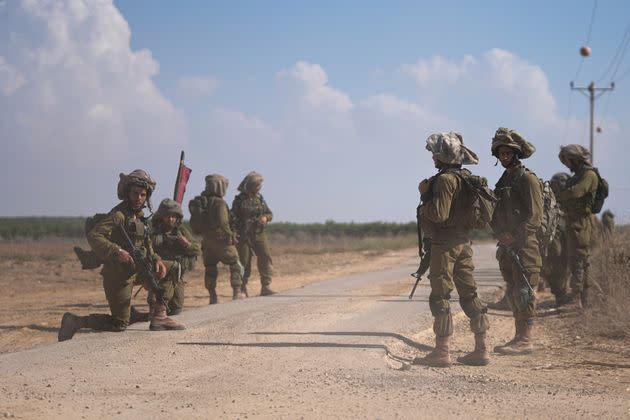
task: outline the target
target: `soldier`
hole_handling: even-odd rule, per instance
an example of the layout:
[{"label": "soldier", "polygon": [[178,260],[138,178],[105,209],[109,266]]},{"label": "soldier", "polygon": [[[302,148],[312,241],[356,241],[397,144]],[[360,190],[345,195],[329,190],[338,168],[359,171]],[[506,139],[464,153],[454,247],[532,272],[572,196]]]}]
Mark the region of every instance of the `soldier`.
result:
[{"label": "soldier", "polygon": [[218,304],[218,297],[216,291],[216,287],[218,275],[218,263],[221,262],[229,267],[231,286],[233,290],[233,301],[242,298],[241,292],[242,278],[242,268],[235,245],[235,236],[230,227],[230,215],[228,206],[223,198],[226,192],[229,183],[228,179],[219,174],[212,174],[205,177],[206,188],[201,195],[205,200],[203,215],[202,245],[205,273],[205,285],[209,292],[210,298],[209,304]]},{"label": "soldier", "polygon": [[272,220],[272,213],[260,192],[264,177],[253,170],[243,179],[238,188],[239,194],[234,198],[232,206],[232,224],[237,234],[238,242],[237,247],[240,259],[245,268],[241,290],[248,297],[247,283],[251,273],[251,261],[254,254],[257,258],[257,265],[262,285],[260,295],[265,296],[276,294],[270,287],[273,271],[270,249],[264,227]]},{"label": "soldier", "polygon": [[[554,237],[548,247],[546,256],[543,257],[542,269],[541,274],[549,284],[551,291],[555,298],[556,306],[560,306],[565,299],[566,291],[566,285],[568,277],[568,264],[566,234],[566,217],[560,208],[558,214],[558,223]],[[568,173],[561,172],[554,174],[550,181],[550,185],[553,192],[557,196],[561,190],[565,188],[566,183],[570,176]]]},{"label": "soldier", "polygon": [[529,157],[535,152],[535,147],[514,130],[499,128],[492,139],[491,152],[498,159],[505,170],[495,187],[495,194],[499,200],[496,207],[491,225],[495,236],[499,241],[497,253],[501,273],[506,285],[506,295],[515,319],[515,337],[505,344],[495,347],[494,351],[507,355],[529,354],[533,351],[532,336],[536,305],[534,291],[538,284],[542,264],[538,238],[536,234],[542,223],[543,209],[542,187],[539,178],[522,164],[521,160]]},{"label": "soldier", "polygon": [[604,237],[609,238],[613,234],[615,226],[614,215],[611,210],[606,210],[602,213],[601,220],[603,229]]},{"label": "soldier", "polygon": [[567,181],[566,188],[558,194],[558,200],[561,204],[567,216],[567,242],[569,265],[571,276],[570,286],[572,290],[565,301],[569,306],[580,309],[587,303],[589,256],[589,251],[592,231],[591,216],[591,208],[598,185],[598,176],[590,163],[590,151],[579,145],[571,144],[560,148],[559,160],[575,174]]},{"label": "soldier", "polygon": [[[160,283],[165,289],[165,298],[169,315],[177,315],[182,312],[184,301],[184,274],[193,269],[196,259],[201,253],[201,247],[193,238],[188,229],[182,225],[183,212],[178,202],[167,198],[162,201],[152,220],[153,230],[151,234],[152,243],[155,251],[162,259],[168,270],[167,276]],[[148,299],[150,307],[155,303],[155,295],[150,292]],[[175,285],[172,291],[169,285]],[[174,276],[173,280],[168,278]]]},{"label": "soldier", "polygon": [[94,252],[103,262],[102,274],[104,290],[112,315],[98,314],[91,314],[87,316],[77,316],[68,312],[64,314],[58,336],[59,341],[71,339],[80,328],[118,332],[123,331],[132,323],[150,320],[150,330],[178,330],[185,329],[184,325],[174,321],[166,316],[166,305],[162,299],[158,299],[150,314],[137,312],[131,305],[132,289],[136,280],[147,281],[136,277],[137,269],[129,247],[124,235],[125,231],[135,246],[155,264],[155,272],[159,279],[165,279],[167,268],[159,256],[154,251],[149,238],[147,220],[143,214],[143,208],[150,205],[150,197],[155,188],[155,182],[145,170],[136,170],[127,175],[121,174],[118,186],[118,198],[123,201],[115,207],[87,233],[87,239]]},{"label": "soldier", "polygon": [[471,229],[469,219],[471,202],[470,191],[466,189],[467,179],[473,175],[467,170],[462,169],[462,165],[477,164],[478,158],[473,152],[464,146],[462,136],[455,132],[433,134],[428,138],[426,147],[432,154],[438,173],[429,180],[423,180],[418,187],[422,197],[419,219],[424,231],[431,237],[429,277],[431,288],[429,304],[434,320],[433,329],[436,336],[436,345],[434,350],[416,363],[431,366],[450,367],[449,343],[453,330],[453,324],[449,301],[451,293],[455,287],[459,295],[459,302],[464,312],[470,319],[470,327],[475,337],[475,347],[473,352],[458,358],[459,362],[470,365],[487,365],[490,361],[486,343],[486,335],[489,325],[486,309],[478,297],[476,283],[473,276],[473,253],[469,236]]}]

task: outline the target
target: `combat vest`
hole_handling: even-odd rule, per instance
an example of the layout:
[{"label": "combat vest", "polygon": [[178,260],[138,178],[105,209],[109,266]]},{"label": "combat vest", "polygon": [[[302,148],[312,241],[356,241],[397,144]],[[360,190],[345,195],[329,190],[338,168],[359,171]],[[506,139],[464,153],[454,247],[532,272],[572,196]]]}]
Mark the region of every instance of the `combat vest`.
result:
[{"label": "combat vest", "polygon": [[177,226],[168,232],[160,233],[160,227],[155,228],[155,230],[152,235],[154,250],[163,260],[176,261],[180,264],[183,272],[186,272],[194,269],[196,258],[194,255],[189,255],[188,250],[179,242],[178,237],[180,236],[184,236],[181,226]]},{"label": "combat vest", "polygon": [[[581,181],[588,171],[592,171],[597,175],[598,181],[598,185],[595,190],[575,199],[570,200],[563,204],[565,211],[569,217],[585,217],[593,213],[598,213],[603,205],[604,200],[608,194],[608,183],[600,177],[598,170],[588,165],[584,165],[581,169],[574,174],[567,182],[565,188],[567,189],[577,184]],[[597,204],[594,202],[597,196]]]},{"label": "combat vest", "polygon": [[248,197],[241,193],[235,197],[232,208],[232,223],[235,230],[242,236],[250,237],[262,232],[265,228],[256,222],[263,215],[269,211],[263,196],[260,193],[253,197]]}]

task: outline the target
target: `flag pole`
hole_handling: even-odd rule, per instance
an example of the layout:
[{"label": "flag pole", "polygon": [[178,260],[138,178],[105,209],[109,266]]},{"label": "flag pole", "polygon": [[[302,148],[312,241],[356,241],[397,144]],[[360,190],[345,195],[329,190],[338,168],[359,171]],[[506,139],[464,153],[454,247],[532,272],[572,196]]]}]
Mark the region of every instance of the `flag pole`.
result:
[{"label": "flag pole", "polygon": [[178,190],[180,181],[181,173],[181,169],[184,164],[184,159],[185,155],[183,149],[181,152],[179,164],[177,172],[176,180],[174,190],[173,200],[177,200]]}]

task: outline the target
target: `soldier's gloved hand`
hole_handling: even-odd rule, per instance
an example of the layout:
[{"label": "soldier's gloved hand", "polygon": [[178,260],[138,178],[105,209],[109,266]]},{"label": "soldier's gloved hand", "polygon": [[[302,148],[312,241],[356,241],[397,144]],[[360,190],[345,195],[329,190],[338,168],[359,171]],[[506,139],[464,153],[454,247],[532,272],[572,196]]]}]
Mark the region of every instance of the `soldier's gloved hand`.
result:
[{"label": "soldier's gloved hand", "polygon": [[159,260],[155,262],[155,267],[156,275],[157,275],[159,279],[163,279],[166,275],[167,271],[166,265],[161,261],[163,260]]},{"label": "soldier's gloved hand", "polygon": [[115,256],[115,260],[120,263],[125,264],[127,264],[133,267],[135,267],[135,265],[133,259],[129,253],[125,250],[123,249],[119,249],[116,254]]}]

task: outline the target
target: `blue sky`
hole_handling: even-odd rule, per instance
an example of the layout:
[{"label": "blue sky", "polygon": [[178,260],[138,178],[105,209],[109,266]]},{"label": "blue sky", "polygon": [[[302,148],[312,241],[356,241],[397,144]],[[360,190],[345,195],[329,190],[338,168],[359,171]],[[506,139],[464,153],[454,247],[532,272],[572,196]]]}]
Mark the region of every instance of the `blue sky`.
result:
[{"label": "blue sky", "polygon": [[[587,41],[594,5],[593,1],[519,2],[313,2],[103,1],[66,0],[52,3],[33,1],[0,2],[0,139],[9,151],[0,158],[7,174],[0,183],[2,200],[0,215],[88,215],[114,206],[117,175],[142,166],[159,181],[154,202],[171,194],[179,150],[184,149],[193,172],[186,199],[201,191],[205,174],[219,172],[231,179],[227,197],[230,202],[242,177],[253,168],[265,176],[263,192],[278,220],[301,222],[342,221],[408,221],[414,219],[418,181],[434,172],[429,153],[424,149],[425,139],[433,132],[457,130],[482,159],[473,169],[494,184],[502,172],[489,154],[490,138],[499,125],[517,129],[539,149],[526,164],[544,179],[563,169],[556,156],[561,143],[587,144],[588,100],[567,86],[577,73],[576,85],[608,85],[612,71],[606,72],[630,24],[630,3],[623,1],[597,1],[590,37],[592,56],[582,61],[577,49]],[[629,113],[630,57],[628,53],[616,68],[617,88],[597,101],[596,122],[604,131],[596,136],[595,163],[612,186],[608,205],[622,221],[630,222],[630,179],[625,171]]]}]

